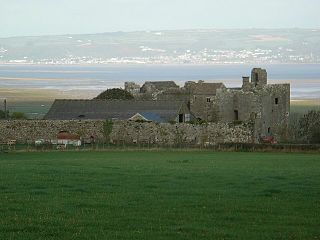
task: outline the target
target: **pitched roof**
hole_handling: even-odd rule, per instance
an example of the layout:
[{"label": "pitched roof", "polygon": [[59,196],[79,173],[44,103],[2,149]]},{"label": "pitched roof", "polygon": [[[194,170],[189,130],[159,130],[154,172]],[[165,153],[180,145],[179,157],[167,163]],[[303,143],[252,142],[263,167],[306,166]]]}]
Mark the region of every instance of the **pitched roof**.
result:
[{"label": "pitched roof", "polygon": [[146,119],[150,121],[157,122],[162,123],[160,122],[165,122],[159,115],[153,112],[142,112],[141,115]]},{"label": "pitched roof", "polygon": [[150,112],[142,112],[144,113],[139,114],[141,113],[136,113],[135,115],[128,119],[131,120],[135,121],[138,120],[149,121],[161,123],[165,122],[160,116],[154,113]]},{"label": "pitched roof", "polygon": [[98,120],[107,119],[111,119],[126,120],[133,116],[134,114],[139,113],[141,114],[146,112],[154,114],[166,121],[172,120],[178,115],[180,110],[185,111],[186,107],[184,101],[150,101],[118,100],[55,100],[49,111],[43,119],[56,120],[88,119],[94,119]]}]

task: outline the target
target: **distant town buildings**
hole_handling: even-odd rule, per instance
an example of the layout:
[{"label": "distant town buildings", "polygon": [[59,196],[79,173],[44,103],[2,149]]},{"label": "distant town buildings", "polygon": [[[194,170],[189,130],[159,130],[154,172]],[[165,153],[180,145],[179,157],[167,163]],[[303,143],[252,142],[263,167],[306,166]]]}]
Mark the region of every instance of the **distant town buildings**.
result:
[{"label": "distant town buildings", "polygon": [[176,50],[169,52],[163,49],[153,49],[142,45],[140,51],[156,53],[149,56],[131,56],[123,57],[101,58],[86,56],[74,56],[72,55],[61,58],[56,58],[52,59],[48,58],[42,59],[33,59],[26,56],[21,59],[6,59],[4,55],[8,52],[5,48],[0,48],[0,63],[3,64],[7,63],[24,64],[62,64],[60,65],[69,64],[253,64],[288,63],[320,63],[320,56],[311,53],[309,54],[298,54],[292,49],[279,47],[276,51],[269,49],[262,49],[258,48],[253,50],[229,50],[209,49],[205,48],[197,51],[187,49],[183,51]]}]

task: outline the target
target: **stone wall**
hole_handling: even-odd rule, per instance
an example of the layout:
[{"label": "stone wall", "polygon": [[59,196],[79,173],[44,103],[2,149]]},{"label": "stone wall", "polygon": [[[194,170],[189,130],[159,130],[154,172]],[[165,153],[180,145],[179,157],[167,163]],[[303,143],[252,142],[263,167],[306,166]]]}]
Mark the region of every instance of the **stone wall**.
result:
[{"label": "stone wall", "polygon": [[89,137],[93,136],[97,139],[104,139],[103,128],[103,121],[82,121],[44,120],[15,120],[11,121],[0,121],[0,141],[5,141],[9,139],[13,139],[18,141],[20,143],[32,142],[37,139],[53,140],[57,138],[57,134],[61,131],[67,131],[74,134],[77,134],[83,137]]},{"label": "stone wall", "polygon": [[25,120],[23,121],[0,121],[0,141],[16,140],[20,143],[32,142],[37,139],[42,139],[51,140],[56,139],[58,131],[67,131],[74,134],[78,134],[84,138],[89,138],[93,135],[98,142],[103,142],[108,138],[112,143],[116,143],[136,144],[143,143],[164,145],[183,144],[192,144],[196,145],[203,144],[230,143],[252,143],[252,133],[251,128],[247,125],[232,125],[225,123],[212,123],[199,125],[195,125],[184,123],[176,124],[162,123],[164,124],[152,123],[143,123],[128,121],[117,121],[112,124],[112,130],[109,136],[105,135],[104,121],[73,121],[31,120]]},{"label": "stone wall", "polygon": [[201,144],[234,143],[252,143],[252,136],[251,129],[246,125],[240,125],[234,126],[224,123],[213,123],[198,125],[194,125],[186,123],[175,124],[163,123],[165,124],[149,123],[125,122],[118,122],[113,125],[113,130],[110,136],[110,140],[114,143],[124,142],[129,144],[136,143],[146,143],[163,145],[186,144],[200,145]]}]

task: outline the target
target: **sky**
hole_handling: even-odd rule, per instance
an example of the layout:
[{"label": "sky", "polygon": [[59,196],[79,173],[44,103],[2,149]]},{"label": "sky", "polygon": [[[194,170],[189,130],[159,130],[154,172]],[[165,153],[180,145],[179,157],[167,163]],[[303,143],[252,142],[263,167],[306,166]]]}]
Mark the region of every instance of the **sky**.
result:
[{"label": "sky", "polygon": [[126,31],[186,29],[205,28],[320,28],[320,0],[0,0],[0,37],[44,35],[69,34],[94,33]]}]

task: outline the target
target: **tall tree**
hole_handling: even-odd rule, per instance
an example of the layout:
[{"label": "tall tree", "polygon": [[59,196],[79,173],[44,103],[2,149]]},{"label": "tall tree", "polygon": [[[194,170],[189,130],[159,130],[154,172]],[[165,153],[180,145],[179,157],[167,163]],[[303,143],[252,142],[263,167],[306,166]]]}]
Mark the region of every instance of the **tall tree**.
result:
[{"label": "tall tree", "polygon": [[300,132],[303,139],[309,143],[320,143],[320,111],[317,111],[313,110],[311,111],[310,111],[301,118],[299,122],[300,128]]}]

